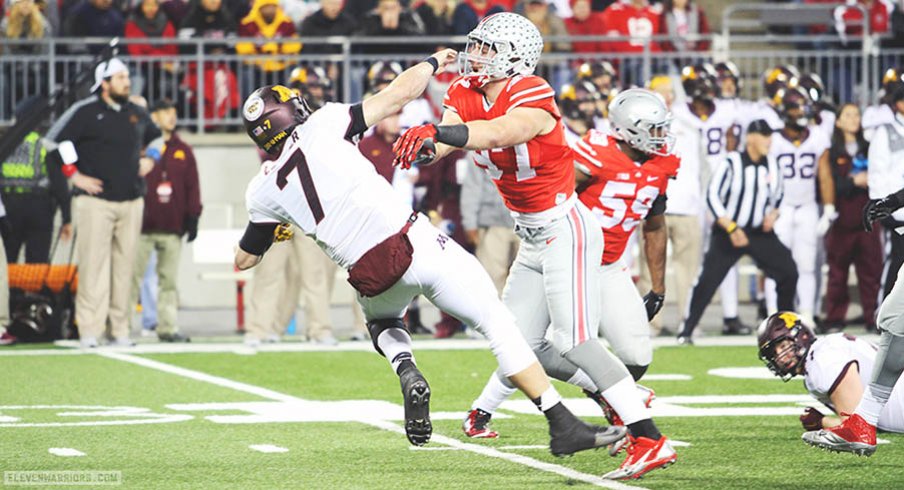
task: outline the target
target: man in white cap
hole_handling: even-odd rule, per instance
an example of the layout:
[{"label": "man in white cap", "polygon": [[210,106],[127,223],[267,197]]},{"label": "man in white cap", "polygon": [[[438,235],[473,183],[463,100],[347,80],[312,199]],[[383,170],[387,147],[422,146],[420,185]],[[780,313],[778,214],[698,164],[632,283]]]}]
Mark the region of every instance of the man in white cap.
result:
[{"label": "man in white cap", "polygon": [[145,110],[129,101],[130,83],[128,67],[117,58],[99,63],[95,70],[95,82],[92,88],[93,95],[76,103],[66,111],[48,132],[45,143],[48,150],[57,152],[62,163],[62,171],[75,188],[72,206],[76,231],[79,268],[79,287],[76,299],[76,316],[82,347],[96,347],[109,319],[109,337],[113,345],[129,346],[129,301],[132,275],[143,212],[143,196],[146,191],[143,176],[149,172],[160,155],[161,133]]}]

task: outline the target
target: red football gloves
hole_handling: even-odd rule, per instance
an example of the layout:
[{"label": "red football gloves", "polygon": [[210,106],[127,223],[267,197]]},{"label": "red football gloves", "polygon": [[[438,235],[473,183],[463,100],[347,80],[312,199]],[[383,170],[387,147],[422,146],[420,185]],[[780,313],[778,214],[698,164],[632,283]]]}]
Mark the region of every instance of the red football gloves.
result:
[{"label": "red football gloves", "polygon": [[411,167],[413,163],[417,164],[431,161],[435,155],[435,146],[434,142],[436,137],[437,129],[433,123],[423,125],[411,127],[402,134],[393,145],[393,151],[395,155],[393,165],[399,165],[402,169],[407,169]]}]

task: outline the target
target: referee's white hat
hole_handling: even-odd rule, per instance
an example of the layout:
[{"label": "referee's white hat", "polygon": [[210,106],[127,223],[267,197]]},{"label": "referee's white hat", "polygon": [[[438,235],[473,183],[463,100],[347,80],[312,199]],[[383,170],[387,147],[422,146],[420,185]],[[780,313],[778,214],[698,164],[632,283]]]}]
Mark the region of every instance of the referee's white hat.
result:
[{"label": "referee's white hat", "polygon": [[91,88],[92,94],[100,87],[103,80],[111,77],[117,73],[124,71],[128,72],[128,68],[119,58],[113,58],[102,62],[95,67],[95,81]]}]

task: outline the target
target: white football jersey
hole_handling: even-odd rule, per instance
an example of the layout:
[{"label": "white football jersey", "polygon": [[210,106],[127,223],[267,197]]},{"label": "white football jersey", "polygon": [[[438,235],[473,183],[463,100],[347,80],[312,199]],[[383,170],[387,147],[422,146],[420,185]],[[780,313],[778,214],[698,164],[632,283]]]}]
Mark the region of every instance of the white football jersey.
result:
[{"label": "white football jersey", "polygon": [[342,267],[349,268],[367,251],[401,229],[412,212],[410,204],[404,202],[385,179],[377,174],[373,165],[359,151],[356,145],[345,137],[345,133],[351,126],[350,104],[329,103],[312,114],[304,124],[298,126],[288,138],[278,159],[264,164],[246,188],[246,203],[250,221],[256,223],[289,222],[314,239],[329,256]]},{"label": "white football jersey", "polygon": [[894,112],[888,104],[878,104],[866,108],[862,115],[862,126],[864,130],[864,135],[867,141],[871,141],[876,129],[880,126],[893,123],[895,119]]},{"label": "white football jersey", "polygon": [[679,115],[674,118],[671,127],[672,133],[675,137],[676,141],[673,153],[681,159],[681,164],[676,178],[670,182],[667,188],[667,203],[666,214],[674,215],[697,216],[701,214],[704,206],[702,189],[703,183],[708,182],[709,169],[701,166],[705,153],[704,143],[700,131],[684,116]]},{"label": "white football jersey", "polygon": [[[805,386],[812,396],[828,407],[833,408],[829,394],[837,384],[846,366],[853,362],[857,363],[862,387],[867,390],[872,379],[874,364],[877,351],[874,345],[864,340],[841,333],[820,336],[812,345],[805,361]],[[888,402],[880,414],[879,423],[880,429],[898,432],[904,431],[904,387],[899,379],[893,390]]]},{"label": "white football jersey", "polygon": [[[715,109],[711,115],[702,117],[694,114],[690,107],[690,102],[673,105],[671,109],[674,117],[682,119],[700,132],[705,158],[708,164],[710,172],[714,172],[724,159],[726,154],[726,139],[733,126],[739,123],[739,116],[736,102],[732,100],[720,99],[714,99]],[[688,157],[682,156],[682,166]]]},{"label": "white football jersey", "polygon": [[783,174],[784,184],[784,191],[783,206],[799,206],[817,202],[817,177],[818,163],[821,156],[830,147],[830,140],[818,126],[810,124],[806,139],[797,143],[789,140],[780,131],[773,134],[769,153],[769,157],[775,159]]},{"label": "white football jersey", "polygon": [[752,122],[756,120],[765,120],[774,131],[784,128],[784,124],[779,114],[767,99],[761,99],[755,102],[742,102],[738,104],[739,116],[743,131],[746,131],[747,126]]}]

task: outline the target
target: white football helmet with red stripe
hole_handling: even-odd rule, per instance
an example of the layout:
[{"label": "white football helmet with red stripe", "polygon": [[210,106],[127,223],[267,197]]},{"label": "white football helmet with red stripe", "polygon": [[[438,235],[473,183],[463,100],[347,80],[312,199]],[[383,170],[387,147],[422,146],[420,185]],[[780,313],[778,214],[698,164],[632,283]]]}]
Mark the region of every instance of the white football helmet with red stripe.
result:
[{"label": "white football helmet with red stripe", "polygon": [[518,75],[531,75],[536,67],[543,48],[543,39],[537,27],[526,18],[518,14],[505,12],[491,15],[483,19],[468,35],[468,40],[465,51],[459,54],[459,73],[468,80],[472,86],[480,87],[489,82],[503,79]]}]

